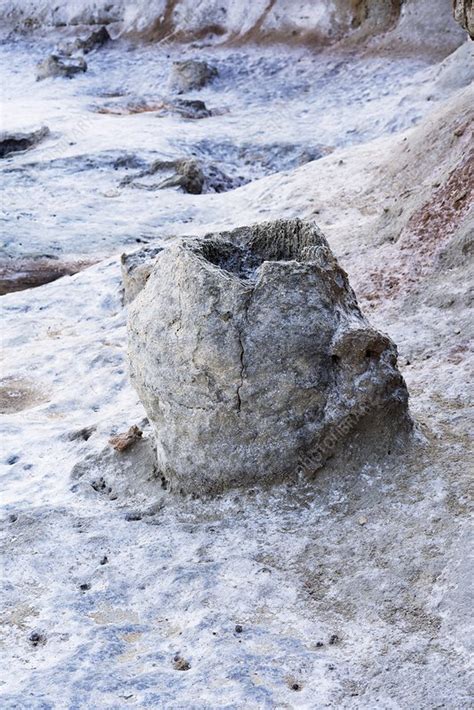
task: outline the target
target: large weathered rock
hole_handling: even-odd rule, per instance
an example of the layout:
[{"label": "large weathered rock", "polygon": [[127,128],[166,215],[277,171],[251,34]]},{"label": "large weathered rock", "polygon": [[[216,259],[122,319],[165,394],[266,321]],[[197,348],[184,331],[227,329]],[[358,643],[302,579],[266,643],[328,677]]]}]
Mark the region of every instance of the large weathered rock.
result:
[{"label": "large weathered rock", "polygon": [[379,440],[391,440],[408,425],[406,386],[396,366],[396,348],[389,338],[373,329],[361,314],[344,270],[339,267],[325,239],[315,225],[297,220],[262,224],[202,239],[177,241],[157,255],[148,283],[132,304],[129,315],[129,346],[131,377],[156,432],[158,465],[173,489],[196,493],[286,478],[300,467],[316,469],[348,440],[351,431],[367,421],[384,435]]},{"label": "large weathered rock", "polygon": [[170,89],[179,94],[194,90],[200,89],[214,79],[218,73],[216,68],[201,60],[185,60],[173,62],[170,78]]}]

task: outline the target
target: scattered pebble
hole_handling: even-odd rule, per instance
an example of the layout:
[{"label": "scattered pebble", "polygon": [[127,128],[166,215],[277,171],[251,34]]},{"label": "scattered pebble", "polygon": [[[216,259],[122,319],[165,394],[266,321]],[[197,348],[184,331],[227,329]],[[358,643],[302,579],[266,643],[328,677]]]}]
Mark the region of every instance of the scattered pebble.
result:
[{"label": "scattered pebble", "polygon": [[190,666],[189,662],[180,656],[176,655],[173,660],[173,665],[175,670],[181,671],[185,671],[189,670],[191,666]]},{"label": "scattered pebble", "polygon": [[134,425],[129,428],[127,432],[123,432],[113,437],[109,440],[109,444],[117,451],[122,452],[129,448],[134,444],[141,438],[143,433],[141,429],[138,426]]},{"label": "scattered pebble", "polygon": [[37,647],[41,645],[45,645],[47,640],[45,635],[40,632],[36,631],[33,631],[30,635],[28,640],[32,646],[36,648]]}]

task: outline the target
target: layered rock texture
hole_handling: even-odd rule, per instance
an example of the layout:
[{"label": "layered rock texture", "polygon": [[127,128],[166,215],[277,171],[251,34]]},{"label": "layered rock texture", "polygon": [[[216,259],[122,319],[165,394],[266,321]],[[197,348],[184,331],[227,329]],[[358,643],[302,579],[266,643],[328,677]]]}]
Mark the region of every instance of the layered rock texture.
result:
[{"label": "layered rock texture", "polygon": [[347,279],[318,228],[313,223],[280,220],[197,239],[177,241],[157,255],[146,285],[129,309],[129,353],[132,380],[154,426],[157,443],[158,466],[174,490],[195,493],[219,491],[224,488],[283,479],[301,468],[312,471],[320,467],[337,450],[345,450],[352,432],[361,428],[378,431],[370,443],[373,455],[380,445],[388,445],[409,429],[406,386],[396,366],[396,348],[389,338],[372,328],[361,313]]},{"label": "layered rock texture", "polygon": [[474,9],[472,0],[453,0],[453,5],[454,17],[469,34],[472,40],[474,38]]}]

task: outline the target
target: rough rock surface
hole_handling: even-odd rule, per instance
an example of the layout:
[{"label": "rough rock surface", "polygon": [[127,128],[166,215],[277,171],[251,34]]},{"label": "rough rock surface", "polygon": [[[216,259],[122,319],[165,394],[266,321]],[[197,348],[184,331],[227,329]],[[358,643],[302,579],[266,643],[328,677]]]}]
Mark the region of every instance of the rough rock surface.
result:
[{"label": "rough rock surface", "polygon": [[184,60],[173,62],[170,77],[170,89],[179,94],[194,90],[198,90],[210,82],[216,77],[218,73],[216,68],[211,66],[206,62],[201,60]]},{"label": "rough rock surface", "polygon": [[191,241],[177,241],[158,255],[146,286],[132,304],[129,315],[129,354],[132,379],[156,432],[158,465],[173,489],[191,493],[214,492],[224,488],[285,478],[300,468],[312,471],[319,468],[363,421],[366,432],[375,425],[378,431],[370,443],[372,453],[408,430],[407,389],[396,365],[396,348],[389,338],[371,327],[361,313],[344,271],[339,267],[323,235],[315,225],[297,220],[282,220]]},{"label": "rough rock surface", "polygon": [[121,264],[122,278],[124,293],[124,303],[130,303],[145,286],[153,267],[155,258],[164,249],[160,246],[146,246],[139,250],[128,254],[122,254],[121,259]]},{"label": "rough rock surface", "polygon": [[48,136],[50,132],[46,126],[45,126],[33,131],[4,131],[0,132],[0,158],[4,158],[14,153],[25,151],[35,146]]},{"label": "rough rock surface", "polygon": [[50,77],[60,77],[71,78],[77,74],[87,72],[87,62],[81,57],[77,57],[73,59],[58,56],[53,54],[48,57],[37,65],[37,81],[40,81]]},{"label": "rough rock surface", "polygon": [[454,17],[469,34],[472,40],[474,38],[474,9],[472,0],[453,0],[453,5]]}]

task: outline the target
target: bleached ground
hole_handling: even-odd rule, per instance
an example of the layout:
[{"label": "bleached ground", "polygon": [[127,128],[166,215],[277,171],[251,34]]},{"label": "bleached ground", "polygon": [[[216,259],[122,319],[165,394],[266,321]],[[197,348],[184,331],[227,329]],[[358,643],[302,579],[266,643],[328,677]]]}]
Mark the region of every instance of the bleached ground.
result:
[{"label": "bleached ground", "polygon": [[[195,96],[228,113],[194,122],[145,114],[122,117],[94,114],[88,107],[105,102],[104,91],[151,97],[166,95],[167,66],[183,49],[118,46],[90,55],[88,74],[71,81],[34,82],[34,62],[45,54],[48,44],[23,40],[2,45],[8,123],[48,125],[54,136],[35,150],[2,162],[5,254],[92,255],[103,261],[86,271],[36,289],[2,297],[3,323],[2,402],[10,411],[3,415],[3,632],[1,706],[7,708],[405,708],[469,708],[467,680],[470,607],[467,516],[468,438],[466,360],[445,363],[435,345],[451,336],[465,341],[467,324],[465,307],[441,312],[425,305],[404,314],[397,303],[373,305],[372,318],[401,344],[401,363],[425,440],[404,458],[368,466],[356,475],[348,471],[324,471],[315,481],[266,491],[232,492],[213,501],[174,499],[147,477],[145,440],[142,457],[125,463],[122,475],[106,444],[109,436],[143,420],[144,412],[127,380],[125,321],[117,254],[138,242],[280,216],[320,216],[324,227],[355,282],[363,282],[372,215],[366,197],[378,153],[395,149],[399,132],[444,107],[468,82],[465,48],[451,79],[446,82],[446,65],[436,66],[423,59],[312,55],[305,50],[208,51],[222,73],[217,83]],[[193,196],[170,191],[149,192],[117,187],[123,173],[110,166],[124,152],[146,160],[180,154],[202,140],[209,146],[233,144],[323,146],[336,149],[330,156],[297,171],[269,176],[230,193]],[[327,192],[354,191],[352,204],[325,207],[319,170],[335,177]],[[175,671],[172,661],[177,653],[190,663],[189,671]],[[93,427],[89,439],[76,434],[85,427]],[[448,284],[460,290],[457,271]],[[254,166],[235,166],[253,177]],[[365,209],[353,208],[359,193]],[[365,232],[361,255],[356,240]],[[256,166],[259,177],[269,169]]]}]

